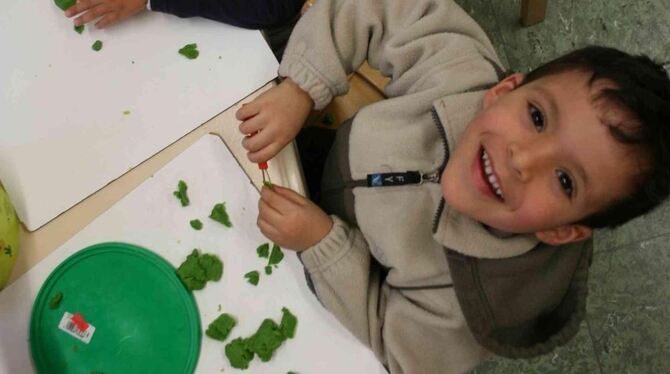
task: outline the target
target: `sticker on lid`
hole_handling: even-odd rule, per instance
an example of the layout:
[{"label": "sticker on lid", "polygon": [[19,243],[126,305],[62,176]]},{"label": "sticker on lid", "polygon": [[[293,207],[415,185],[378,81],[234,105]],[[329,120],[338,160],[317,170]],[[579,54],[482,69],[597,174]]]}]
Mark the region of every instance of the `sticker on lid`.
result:
[{"label": "sticker on lid", "polygon": [[78,313],[73,314],[65,312],[62,318],[59,323],[59,329],[65,332],[83,342],[87,344],[89,343],[95,331],[95,327],[89,323],[85,321],[82,315]]}]

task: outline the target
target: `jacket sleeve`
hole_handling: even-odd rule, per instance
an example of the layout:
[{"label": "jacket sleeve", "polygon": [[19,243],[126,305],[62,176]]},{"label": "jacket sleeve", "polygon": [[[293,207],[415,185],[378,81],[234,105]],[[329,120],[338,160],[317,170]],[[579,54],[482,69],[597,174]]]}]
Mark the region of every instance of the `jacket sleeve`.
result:
[{"label": "jacket sleeve", "polygon": [[[279,69],[280,76],[289,77],[312,96],[317,110],[326,106],[334,96],[345,94],[348,89],[347,75],[355,71],[366,59],[369,64],[392,80],[384,92],[389,97],[403,95],[422,90],[431,85],[437,85],[436,79],[443,71],[474,63],[485,64],[488,70],[500,70],[497,56],[485,33],[470,16],[451,0],[423,0],[409,1],[387,0],[318,0],[302,17],[294,29]],[[490,74],[480,74],[481,82],[490,83]],[[478,82],[464,82],[473,88]],[[453,90],[463,89],[456,84]],[[500,71],[493,71],[493,77]]]},{"label": "jacket sleeve", "polygon": [[476,343],[458,307],[453,288],[447,287],[438,289],[404,290],[391,287],[385,282],[383,269],[371,256],[366,242],[360,230],[350,227],[336,216],[331,216],[335,223],[330,233],[314,246],[301,253],[301,259],[310,278],[317,298],[357,339],[372,349],[376,356],[392,374],[401,373],[461,373],[469,371],[488,355],[487,351]]},{"label": "jacket sleeve", "polygon": [[287,23],[298,15],[303,4],[302,0],[150,0],[150,10],[176,15],[183,18],[194,17],[202,17],[247,29],[264,29],[279,26]]}]

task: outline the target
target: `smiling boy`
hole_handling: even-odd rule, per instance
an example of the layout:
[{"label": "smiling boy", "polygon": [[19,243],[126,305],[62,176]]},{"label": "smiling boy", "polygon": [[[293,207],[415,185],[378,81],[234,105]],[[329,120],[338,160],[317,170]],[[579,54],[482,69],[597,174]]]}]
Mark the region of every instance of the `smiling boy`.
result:
[{"label": "smiling boy", "polygon": [[317,298],[362,342],[371,348],[391,373],[458,373],[468,371],[492,353],[513,357],[528,357],[549,352],[575,335],[585,312],[586,288],[592,229],[622,223],[655,207],[669,194],[670,82],[664,69],[645,57],[636,57],[610,48],[592,47],[570,53],[529,73],[504,76],[491,44],[477,24],[452,1],[319,0],[296,26],[278,73],[287,79],[237,112],[242,134],[259,133],[242,141],[252,162],[268,161],[297,135],[311,108],[319,109],[348,89],[347,76],[365,60],[392,79],[384,91],[388,99],[365,107],[339,128],[325,165],[319,206],[286,188],[262,189],[257,223],[268,239],[298,252]]}]

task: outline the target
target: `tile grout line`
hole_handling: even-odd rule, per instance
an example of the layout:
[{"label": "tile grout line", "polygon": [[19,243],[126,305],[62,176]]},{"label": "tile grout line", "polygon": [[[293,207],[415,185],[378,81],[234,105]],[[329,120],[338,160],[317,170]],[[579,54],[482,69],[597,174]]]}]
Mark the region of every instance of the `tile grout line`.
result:
[{"label": "tile grout line", "polygon": [[588,314],[585,319],[585,320],[587,327],[589,338],[590,338],[594,357],[599,369],[600,374],[604,374],[602,364],[600,361],[597,348],[591,327],[591,326]]},{"label": "tile grout line", "polygon": [[625,247],[635,244],[637,244],[657,239],[661,237],[666,236],[670,237],[670,232],[664,232],[659,234],[647,237],[643,239],[637,240],[630,242],[622,244],[609,248],[600,250],[595,253],[600,253],[611,252],[620,250]]},{"label": "tile grout line", "polygon": [[509,54],[507,50],[507,41],[505,35],[502,31],[502,29],[500,26],[501,22],[500,21],[498,12],[495,11],[491,2],[486,2],[486,7],[487,5],[489,11],[493,16],[495,24],[495,28],[500,36],[501,42],[500,48],[503,51],[506,65],[504,68],[506,69],[506,73],[512,70],[512,64],[510,60]]}]

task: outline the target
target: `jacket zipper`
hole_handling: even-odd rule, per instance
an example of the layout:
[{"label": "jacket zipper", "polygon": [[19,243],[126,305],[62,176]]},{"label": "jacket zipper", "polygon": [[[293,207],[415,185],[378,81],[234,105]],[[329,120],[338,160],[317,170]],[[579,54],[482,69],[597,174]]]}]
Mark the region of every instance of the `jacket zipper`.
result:
[{"label": "jacket zipper", "polygon": [[[441,138],[443,146],[444,152],[444,158],[440,167],[439,172],[440,177],[442,172],[445,168],[450,155],[449,153],[449,149],[445,130],[434,107],[431,110],[431,115],[433,122],[437,128]],[[445,205],[445,201],[443,197],[442,197],[437,211],[436,212],[433,219],[433,224],[432,231],[434,234],[437,230],[440,215],[441,215]]]}]

